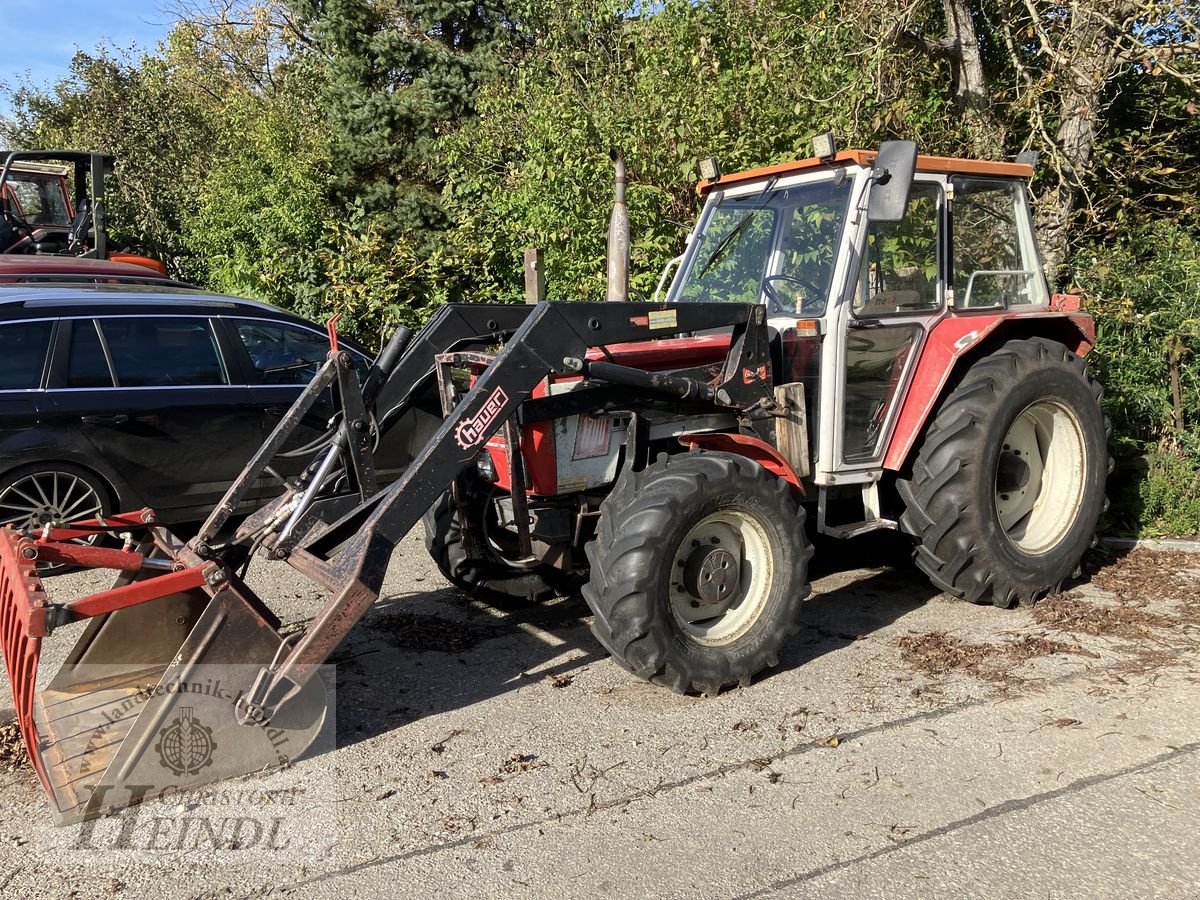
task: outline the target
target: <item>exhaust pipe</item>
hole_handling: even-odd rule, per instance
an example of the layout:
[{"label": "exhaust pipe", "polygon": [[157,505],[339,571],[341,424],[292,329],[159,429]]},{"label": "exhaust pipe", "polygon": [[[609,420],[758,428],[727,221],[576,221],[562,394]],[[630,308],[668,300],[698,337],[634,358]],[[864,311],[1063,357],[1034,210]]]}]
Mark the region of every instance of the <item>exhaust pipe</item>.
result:
[{"label": "exhaust pipe", "polygon": [[630,221],[625,201],[626,177],[626,169],[624,159],[618,151],[613,150],[610,155],[615,165],[615,181],[614,204],[610,219],[607,242],[607,300],[617,302],[629,301]]}]

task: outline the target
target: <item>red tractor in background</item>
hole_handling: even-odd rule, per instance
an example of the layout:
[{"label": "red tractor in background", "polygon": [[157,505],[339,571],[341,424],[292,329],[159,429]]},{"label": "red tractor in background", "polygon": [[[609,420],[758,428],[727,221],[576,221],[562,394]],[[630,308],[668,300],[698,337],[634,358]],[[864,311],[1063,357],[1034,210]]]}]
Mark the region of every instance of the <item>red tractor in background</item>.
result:
[{"label": "red tractor in background", "polygon": [[[683,252],[662,275],[662,301],[444,306],[417,335],[400,328],[360,383],[331,326],[328,360],[194,537],[186,543],[158,524],[153,510],[0,535],[0,641],[30,756],[62,821],[93,816],[166,790],[149,746],[183,703],[232,754],[168,786],[177,789],[277,764],[276,740],[307,747],[320,728],[325,695],[318,669],[378,597],[393,548],[423,517],[429,552],[452,582],[486,602],[512,602],[580,589],[594,614],[593,633],[618,663],[638,676],[680,691],[715,693],[775,665],[808,593],[809,510],[819,533],[845,538],[882,528],[910,534],[918,563],[939,588],[968,601],[1013,607],[1059,591],[1092,543],[1110,466],[1101,392],[1083,364],[1095,333],[1077,298],[1051,294],[1039,260],[1026,188],[1033,166],[918,156],[912,142],[885,142],[878,151],[835,152],[829,140],[812,159],[722,177],[712,163],[699,189],[705,204]],[[277,499],[234,528],[230,518],[316,401],[332,387],[341,405],[302,476],[287,480]],[[329,592],[324,608],[297,628],[287,628],[247,583],[248,558],[257,553],[292,566]],[[372,459],[376,436],[433,393],[442,406],[402,478],[381,489]],[[37,575],[38,561],[120,569],[114,589],[69,601],[51,601]],[[90,623],[56,678],[39,694],[35,675],[43,636],[84,619]],[[609,297],[625,296],[628,244],[619,167]],[[201,708],[199,695],[177,696],[180,685],[211,664],[236,703]],[[124,549],[80,547],[70,540],[98,534],[126,535]],[[99,721],[96,711],[132,708],[138,714]],[[103,746],[86,743],[101,727]]]},{"label": "red tractor in background", "polygon": [[114,172],[114,157],[101,153],[63,150],[7,151],[0,173],[0,254],[53,255],[79,257],[141,265],[165,276],[166,268],[160,261],[133,253],[111,251],[107,226],[105,195],[106,181]]}]

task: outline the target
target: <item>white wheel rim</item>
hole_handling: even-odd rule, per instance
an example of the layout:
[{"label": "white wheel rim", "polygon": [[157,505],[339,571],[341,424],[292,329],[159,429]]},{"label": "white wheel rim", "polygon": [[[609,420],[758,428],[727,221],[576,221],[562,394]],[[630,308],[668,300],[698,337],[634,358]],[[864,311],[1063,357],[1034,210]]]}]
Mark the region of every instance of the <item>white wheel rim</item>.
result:
[{"label": "white wheel rim", "polygon": [[1087,471],[1087,460],[1083,431],[1075,414],[1067,407],[1055,401],[1042,400],[1029,405],[1013,422],[1004,439],[998,460],[995,490],[996,511],[1000,526],[1010,541],[1020,550],[1031,555],[1044,554],[1058,545],[1075,523],[1084,494]]},{"label": "white wheel rim", "polygon": [[670,606],[677,623],[689,637],[702,644],[723,645],[737,640],[757,621],[767,603],[774,580],[774,560],[767,532],[754,518],[737,510],[723,510],[706,516],[693,526],[679,545],[673,558],[669,575]]}]

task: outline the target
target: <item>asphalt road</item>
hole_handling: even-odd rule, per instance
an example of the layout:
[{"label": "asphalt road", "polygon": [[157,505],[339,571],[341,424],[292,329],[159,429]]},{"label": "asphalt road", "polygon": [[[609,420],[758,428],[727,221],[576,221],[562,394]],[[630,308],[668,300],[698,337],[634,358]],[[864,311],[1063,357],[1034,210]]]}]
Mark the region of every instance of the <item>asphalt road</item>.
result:
[{"label": "asphalt road", "polygon": [[[337,655],[336,749],[301,760],[283,772],[237,780],[234,789],[298,798],[269,811],[283,824],[275,850],[249,842],[189,849],[146,838],[148,828],[169,836],[181,820],[213,812],[204,802],[159,801],[102,822],[92,831],[50,827],[46,804],[27,768],[0,769],[0,895],[6,897],[393,896],[679,897],[806,896],[905,897],[1200,897],[1200,665],[1197,660],[1200,557],[1142,551],[1102,568],[1094,580],[1032,611],[975,608],[938,594],[908,567],[855,568],[880,556],[878,541],[819,550],[804,625],[774,671],[751,686],[710,698],[681,697],[637,681],[606,658],[587,630],[587,607],[565,601],[512,616],[466,603],[437,573],[412,535],[393,560],[382,600]],[[249,580],[293,622],[317,611],[322,597],[284,564],[257,565]],[[50,583],[58,597],[86,589],[95,579],[74,574]],[[57,634],[45,644],[48,658],[66,652]],[[135,837],[118,847],[121,826]]]}]

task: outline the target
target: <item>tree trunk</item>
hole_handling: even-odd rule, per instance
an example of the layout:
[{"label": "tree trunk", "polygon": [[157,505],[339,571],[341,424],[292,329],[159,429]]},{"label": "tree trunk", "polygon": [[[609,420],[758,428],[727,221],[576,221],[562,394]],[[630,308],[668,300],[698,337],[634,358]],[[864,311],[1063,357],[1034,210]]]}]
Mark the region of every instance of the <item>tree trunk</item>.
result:
[{"label": "tree trunk", "polygon": [[995,156],[999,149],[996,124],[992,108],[991,93],[975,26],[973,0],[941,0],[946,27],[945,37],[932,38],[913,30],[901,30],[895,35],[896,43],[917,49],[932,58],[944,60],[950,64],[954,81],[954,98],[970,129],[972,155],[983,158]]},{"label": "tree trunk", "polygon": [[1047,70],[1054,79],[1058,91],[1057,114],[1058,126],[1054,135],[1054,152],[1058,178],[1052,190],[1040,198],[1037,221],[1048,276],[1052,285],[1057,283],[1068,256],[1072,229],[1092,166],[1098,127],[1101,121],[1104,88],[1119,68],[1121,35],[1115,32],[1110,23],[1124,21],[1135,12],[1131,3],[1113,3],[1109,0],[1090,0],[1074,4],[1071,16],[1064,26],[1061,42],[1056,45],[1043,44],[1043,55],[1049,56]]},{"label": "tree trunk", "polygon": [[[993,124],[990,95],[977,35],[970,0],[942,0],[947,24],[947,36],[953,41],[957,51],[955,60],[956,76],[955,97],[973,125],[986,131]],[[977,144],[982,135],[975,138]]]}]

